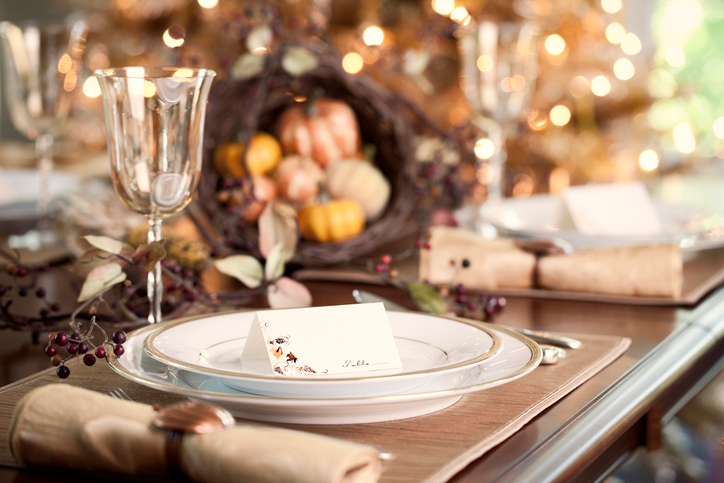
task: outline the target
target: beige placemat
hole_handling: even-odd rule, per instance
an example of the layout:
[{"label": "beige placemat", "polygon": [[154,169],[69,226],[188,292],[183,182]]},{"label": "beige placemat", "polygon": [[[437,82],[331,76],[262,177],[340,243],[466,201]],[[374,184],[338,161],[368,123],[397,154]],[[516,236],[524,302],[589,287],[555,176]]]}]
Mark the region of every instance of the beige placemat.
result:
[{"label": "beige placemat", "polygon": [[[464,396],[457,404],[438,412],[404,420],[365,424],[320,426],[316,425],[276,425],[379,445],[395,454],[395,459],[385,465],[381,482],[440,482],[446,480],[493,447],[512,435],[537,415],[597,373],[624,353],[630,344],[630,339],[618,337],[569,334],[583,341],[584,349],[568,352],[568,356],[555,365],[541,366],[530,374],[508,384]],[[71,376],[66,383],[104,392],[120,386],[134,399],[141,402],[167,404],[178,401],[178,397],[144,387],[123,378],[101,363],[89,368],[73,364]],[[0,389],[0,465],[16,466],[7,446],[7,431],[13,407],[22,396],[34,388],[46,384],[59,382],[52,368]]]}]

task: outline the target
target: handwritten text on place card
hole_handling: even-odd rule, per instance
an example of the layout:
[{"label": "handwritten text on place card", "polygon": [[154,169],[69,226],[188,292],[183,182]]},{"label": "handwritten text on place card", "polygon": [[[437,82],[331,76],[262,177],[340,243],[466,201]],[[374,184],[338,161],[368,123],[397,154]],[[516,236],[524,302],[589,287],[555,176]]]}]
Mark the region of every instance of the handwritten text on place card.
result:
[{"label": "handwritten text on place card", "polygon": [[394,372],[403,368],[383,304],[382,303],[261,311],[256,313],[241,357],[242,367],[248,372],[286,376],[298,376],[362,374],[377,371]]}]

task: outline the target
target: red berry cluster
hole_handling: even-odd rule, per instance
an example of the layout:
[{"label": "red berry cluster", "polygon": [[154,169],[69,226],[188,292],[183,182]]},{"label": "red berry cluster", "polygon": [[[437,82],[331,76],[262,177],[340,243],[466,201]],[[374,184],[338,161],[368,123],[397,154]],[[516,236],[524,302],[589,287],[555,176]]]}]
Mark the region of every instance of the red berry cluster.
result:
[{"label": "red berry cluster", "polygon": [[458,315],[471,318],[477,318],[486,321],[492,321],[495,315],[504,309],[508,301],[504,297],[485,294],[471,294],[464,285],[459,284],[451,290],[447,290],[443,291],[443,295],[448,296],[451,301],[451,306]]},{"label": "red berry cluster", "polygon": [[[125,351],[123,345],[127,339],[125,332],[117,329],[112,335],[112,342],[109,342],[106,337],[103,344],[96,347],[90,341],[90,337],[85,337],[76,332],[69,335],[64,332],[53,332],[48,337],[48,344],[44,350],[45,354],[51,358],[52,365],[57,367],[56,373],[61,379],[65,379],[71,374],[66,364],[71,358],[82,356],[83,363],[88,366],[94,365],[97,358],[103,359],[107,357],[106,345],[111,348],[115,356],[119,357],[123,355]],[[59,353],[59,347],[64,347],[68,355],[64,359]],[[90,352],[92,347],[94,352]]]}]

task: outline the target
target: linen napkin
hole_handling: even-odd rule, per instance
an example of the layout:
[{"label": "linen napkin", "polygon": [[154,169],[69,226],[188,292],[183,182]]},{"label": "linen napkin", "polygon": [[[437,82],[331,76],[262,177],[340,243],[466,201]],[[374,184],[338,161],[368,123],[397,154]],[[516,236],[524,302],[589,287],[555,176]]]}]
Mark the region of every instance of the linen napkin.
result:
[{"label": "linen napkin", "polygon": [[430,249],[420,251],[419,278],[436,285],[462,284],[471,289],[488,290],[511,288],[525,289],[534,288],[621,295],[677,298],[681,296],[683,277],[683,263],[679,246],[675,243],[590,249],[570,254],[544,256],[537,260],[536,256],[521,249],[510,239],[487,240],[473,232],[455,228],[441,226],[430,228]]},{"label": "linen napkin", "polygon": [[[63,384],[54,384],[41,387],[30,392],[16,405],[10,425],[9,445],[14,456],[23,464],[65,467],[76,469],[112,471],[137,475],[159,476],[166,474],[165,445],[165,431],[151,426],[156,411],[148,405],[114,399],[95,392]],[[382,470],[375,447],[292,430],[239,424],[234,427],[208,434],[183,434],[180,464],[191,479],[202,482],[330,482],[361,483],[377,481]]]}]

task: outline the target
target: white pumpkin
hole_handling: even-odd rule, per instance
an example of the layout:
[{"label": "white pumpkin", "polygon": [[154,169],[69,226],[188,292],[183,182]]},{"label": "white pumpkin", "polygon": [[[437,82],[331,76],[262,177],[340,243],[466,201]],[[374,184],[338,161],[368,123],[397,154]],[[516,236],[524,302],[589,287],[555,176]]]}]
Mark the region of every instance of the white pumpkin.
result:
[{"label": "white pumpkin", "polygon": [[334,199],[350,199],[359,203],[362,207],[368,221],[378,218],[384,211],[389,201],[391,190],[390,184],[381,171],[368,162],[352,159],[347,159],[330,164],[327,168],[327,190]]}]

